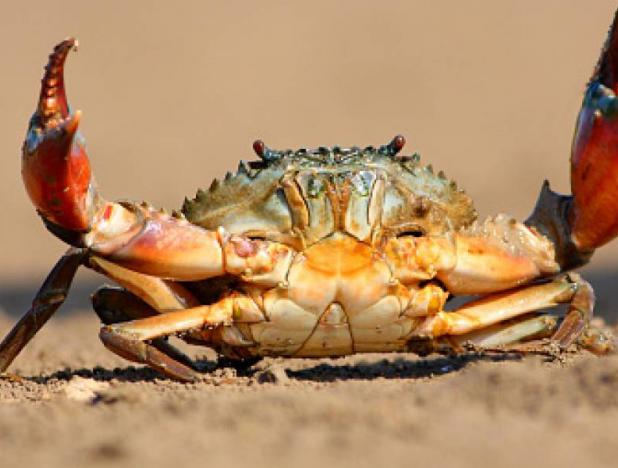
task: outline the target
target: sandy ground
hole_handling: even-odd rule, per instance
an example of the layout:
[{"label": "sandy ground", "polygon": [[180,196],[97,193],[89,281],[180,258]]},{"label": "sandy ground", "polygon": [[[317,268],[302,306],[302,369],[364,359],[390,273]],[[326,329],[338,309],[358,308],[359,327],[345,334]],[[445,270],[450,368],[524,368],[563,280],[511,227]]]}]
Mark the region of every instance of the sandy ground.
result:
[{"label": "sandy ground", "polygon": [[[85,2],[58,0],[52,2],[5,2],[0,17],[0,53],[3,63],[0,123],[0,198],[3,214],[0,236],[0,336],[5,334],[26,308],[44,275],[66,247],[45,231],[26,197],[19,176],[19,148],[34,104],[45,59],[54,44],[69,34],[80,38],[80,52],[69,59],[67,82],[72,106],[85,111],[82,127],[102,194],[110,198],[147,199],[156,205],[175,209],[184,197],[252,156],[251,141],[259,137],[272,147],[382,144],[399,132],[408,138],[407,152],[417,151],[468,190],[482,215],[504,211],[523,219],[533,206],[542,180],[549,177],[555,189],[567,193],[570,138],[581,97],[616,6],[615,0],[470,0],[465,2],[417,0],[288,2],[269,0],[251,3],[203,1],[163,2]],[[105,350],[96,338],[98,326],[93,313],[85,313],[88,297],[99,280],[81,272],[65,309],[46,326],[10,369],[23,380],[0,379],[0,467],[147,466],[311,466],[442,465],[461,466],[615,466],[618,459],[618,357],[570,356],[565,363],[547,363],[538,358],[499,360],[480,357],[419,359],[412,355],[360,356],[336,360],[266,360],[243,372],[215,365],[212,354],[203,363],[208,376],[198,385],[182,385],[158,378],[152,371],[132,367]],[[598,313],[611,323],[618,322],[618,241],[604,248],[584,271],[598,291]]]},{"label": "sandy ground", "polygon": [[[492,358],[472,355],[460,358],[432,357],[421,359],[409,354],[357,356],[343,359],[303,360],[267,359],[246,370],[217,367],[213,361],[202,361],[208,372],[203,383],[186,385],[164,380],[148,369],[133,368],[103,349],[96,339],[97,324],[92,316],[82,315],[52,322],[18,360],[13,368],[24,380],[0,379],[0,455],[3,467],[130,466],[304,466],[477,466],[614,466],[618,457],[618,355],[599,359],[590,355],[568,357],[566,363],[548,363],[539,358]],[[1,316],[2,328],[10,323]]]}]

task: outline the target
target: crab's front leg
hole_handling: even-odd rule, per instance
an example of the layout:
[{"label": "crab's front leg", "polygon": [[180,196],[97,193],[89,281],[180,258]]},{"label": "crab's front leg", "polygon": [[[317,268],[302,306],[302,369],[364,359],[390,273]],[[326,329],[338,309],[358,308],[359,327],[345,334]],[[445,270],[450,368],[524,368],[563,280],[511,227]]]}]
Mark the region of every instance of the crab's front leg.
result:
[{"label": "crab's front leg", "polygon": [[59,260],[46,279],[36,295],[29,310],[13,328],[0,344],[0,374],[4,372],[24,347],[62,304],[66,298],[75,273],[87,255],[84,249],[71,248]]}]

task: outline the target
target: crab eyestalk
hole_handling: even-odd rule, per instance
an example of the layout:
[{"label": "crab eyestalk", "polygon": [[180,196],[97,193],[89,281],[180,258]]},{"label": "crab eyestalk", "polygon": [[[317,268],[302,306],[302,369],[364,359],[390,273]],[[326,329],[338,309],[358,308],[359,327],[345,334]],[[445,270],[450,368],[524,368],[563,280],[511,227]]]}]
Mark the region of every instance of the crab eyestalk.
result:
[{"label": "crab eyestalk", "polygon": [[22,175],[26,189],[33,203],[51,230],[71,232],[86,232],[90,230],[98,203],[98,199],[93,183],[89,161],[84,146],[84,141],[78,130],[81,113],[77,111],[71,114],[67,100],[64,83],[64,64],[69,51],[77,47],[77,41],[69,37],[57,45],[50,56],[41,85],[41,91],[36,111],[32,117],[23,147],[22,166]]},{"label": "crab eyestalk", "polygon": [[572,240],[580,251],[591,251],[613,239],[618,233],[618,101],[616,97],[618,90],[618,11],[610,30],[600,58],[586,92],[577,122],[572,148],[571,161],[571,184],[574,197],[569,216]]}]

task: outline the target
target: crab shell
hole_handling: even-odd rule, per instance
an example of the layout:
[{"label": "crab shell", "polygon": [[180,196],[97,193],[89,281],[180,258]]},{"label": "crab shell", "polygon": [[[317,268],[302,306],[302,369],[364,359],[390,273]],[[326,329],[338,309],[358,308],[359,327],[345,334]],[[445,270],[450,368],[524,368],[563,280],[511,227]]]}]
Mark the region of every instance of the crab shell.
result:
[{"label": "crab shell", "polygon": [[388,145],[380,148],[327,148],[281,152],[262,163],[248,165],[241,163],[236,174],[228,174],[222,182],[215,180],[208,190],[198,190],[195,200],[184,202],[183,212],[188,220],[207,229],[222,227],[229,233],[282,241],[297,246],[307,247],[339,231],[361,242],[371,243],[372,237],[387,237],[412,233],[416,235],[443,235],[470,225],[477,216],[469,197],[442,173],[434,175],[432,167],[420,165],[418,155],[395,158]]},{"label": "crab shell", "polygon": [[[419,162],[418,155],[398,156],[406,140],[399,136],[381,147],[275,151],[256,140],[253,148],[261,160],[246,164],[185,202],[182,212],[169,215],[144,204],[106,201],[95,187],[79,126],[81,113],[70,114],[64,87],[64,61],[77,41],[69,38],[54,48],[43,78],[39,104],[31,121],[23,150],[22,173],[26,189],[49,230],[73,246],[54,268],[28,311],[0,345],[0,372],[5,369],[64,300],[77,267],[84,264],[117,282],[121,289],[100,289],[93,297],[94,308],[104,325],[99,336],[109,349],[130,360],[145,363],[171,377],[186,381],[196,378],[195,364],[164,339],[173,334],[191,343],[212,347],[226,355],[238,358],[269,355],[298,356],[330,356],[369,351],[440,350],[463,352],[467,345],[486,350],[515,350],[521,352],[553,352],[578,344],[600,353],[612,347],[606,335],[590,326],[594,297],[591,287],[576,274],[558,275],[587,262],[594,249],[618,234],[618,138],[616,92],[618,44],[615,22],[582,107],[573,146],[572,173],[574,197],[554,194],[545,183],[535,210],[524,224],[502,214],[479,223],[470,198],[453,182]],[[450,295],[476,295],[480,297],[450,312],[444,309]],[[537,311],[563,303],[569,304],[565,317]]]}]

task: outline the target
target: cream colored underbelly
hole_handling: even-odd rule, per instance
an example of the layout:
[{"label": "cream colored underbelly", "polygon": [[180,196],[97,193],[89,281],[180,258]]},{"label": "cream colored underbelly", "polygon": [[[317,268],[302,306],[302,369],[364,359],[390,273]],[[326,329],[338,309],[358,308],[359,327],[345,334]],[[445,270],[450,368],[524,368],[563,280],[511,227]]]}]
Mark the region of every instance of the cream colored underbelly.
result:
[{"label": "cream colored underbelly", "polygon": [[403,350],[419,318],[402,315],[412,294],[395,279],[385,261],[369,246],[345,234],[338,233],[312,246],[295,258],[288,275],[286,287],[276,288],[263,294],[263,309],[266,321],[249,325],[251,337],[255,345],[253,352],[260,355],[311,356],[341,355],[362,352]]},{"label": "cream colored underbelly", "polygon": [[350,323],[344,313],[341,321],[332,320],[341,314],[336,311],[342,309],[338,304],[334,304],[312,327],[295,327],[271,321],[250,325],[251,334],[256,345],[252,348],[252,352],[257,355],[278,355],[311,357],[344,355],[362,352],[378,352],[401,351],[405,350],[407,341],[419,319],[398,316],[393,312],[389,320],[385,320],[387,314],[381,315],[377,310],[375,315],[367,316],[367,323]]}]

